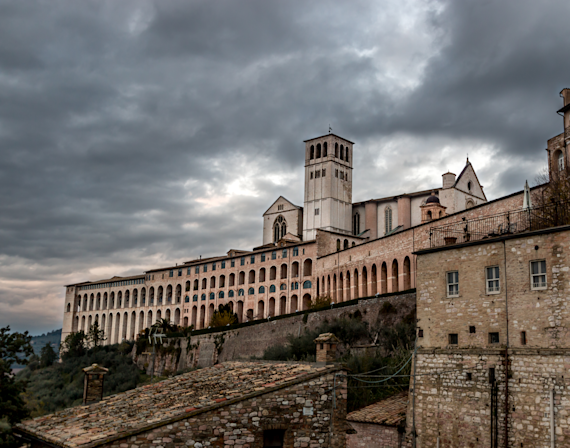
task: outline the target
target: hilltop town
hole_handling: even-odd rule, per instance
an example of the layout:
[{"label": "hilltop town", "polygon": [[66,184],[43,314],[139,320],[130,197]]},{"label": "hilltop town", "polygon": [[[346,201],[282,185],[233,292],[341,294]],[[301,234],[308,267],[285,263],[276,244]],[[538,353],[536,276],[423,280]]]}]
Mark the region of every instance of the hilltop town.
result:
[{"label": "hilltop town", "polygon": [[[34,446],[84,447],[217,446],[437,447],[444,446],[567,446],[570,440],[569,389],[570,342],[567,274],[570,243],[570,209],[568,201],[568,143],[570,139],[570,89],[563,89],[564,132],[547,140],[548,182],[488,201],[470,160],[459,174],[444,173],[440,184],[428,190],[355,202],[351,199],[355,143],[331,133],[305,141],[304,203],[301,208],[280,195],[264,214],[261,246],[144,271],[140,275],[81,282],[65,286],[62,345],[73,335],[100,327],[104,346],[132,340],[134,362],[148,373],[189,372],[117,395],[103,397],[103,379],[110,371],[96,364],[85,370],[84,405],[19,424],[16,433]],[[394,356],[381,329],[392,328],[411,322],[413,345],[391,370],[370,369],[360,373],[347,367],[345,354],[382,352],[384,357]],[[375,388],[401,377],[408,387],[348,412],[347,402],[359,387]],[[302,360],[287,353],[283,362],[267,355],[313,329],[311,356]],[[151,331],[157,323],[175,328],[157,357]],[[341,320],[347,326],[357,322],[368,330],[341,336]],[[232,317],[222,326],[214,319],[224,311]]]}]

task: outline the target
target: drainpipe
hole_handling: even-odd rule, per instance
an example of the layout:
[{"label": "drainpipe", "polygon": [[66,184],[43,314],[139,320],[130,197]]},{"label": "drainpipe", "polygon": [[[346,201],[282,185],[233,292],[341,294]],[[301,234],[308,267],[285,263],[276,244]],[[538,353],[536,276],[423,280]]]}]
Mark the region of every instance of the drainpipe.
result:
[{"label": "drainpipe", "polygon": [[554,415],[554,388],[552,388],[550,392],[550,415],[551,437],[551,448],[555,448],[555,436]]},{"label": "drainpipe", "polygon": [[504,249],[504,267],[505,289],[505,301],[506,323],[506,338],[505,361],[505,419],[504,423],[505,429],[505,448],[508,448],[509,429],[508,426],[509,402],[509,330],[508,298],[507,264],[506,257],[506,242],[504,239],[503,243]]}]

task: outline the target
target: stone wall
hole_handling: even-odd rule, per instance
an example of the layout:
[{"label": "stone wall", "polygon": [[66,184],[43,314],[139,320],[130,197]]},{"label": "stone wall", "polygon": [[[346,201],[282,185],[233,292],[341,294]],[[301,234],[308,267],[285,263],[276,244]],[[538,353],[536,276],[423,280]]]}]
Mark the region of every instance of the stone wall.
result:
[{"label": "stone wall", "polygon": [[347,434],[346,439],[346,444],[347,448],[401,448],[402,439],[402,435],[398,432],[398,428],[394,427],[368,423],[348,422],[356,430],[357,434]]},{"label": "stone wall", "polygon": [[[570,353],[566,350],[546,350],[518,349],[509,351],[508,403],[505,403],[505,353],[498,350],[471,350],[460,352],[448,350],[420,351],[417,357],[416,399],[415,414],[418,443],[422,448],[437,447],[439,438],[439,447],[478,446],[491,446],[491,397],[492,389],[489,377],[489,369],[494,367],[497,387],[497,415],[494,420],[499,446],[504,446],[505,434],[508,429],[508,447],[550,447],[550,414],[550,392],[554,390],[555,447],[570,446],[570,379],[568,372],[570,365]],[[411,405],[408,410],[407,431],[409,441],[413,410]],[[504,416],[508,409],[506,423]]]},{"label": "stone wall", "polygon": [[224,447],[263,448],[263,430],[284,429],[284,447],[320,447],[345,448],[346,384],[346,380],[341,377],[336,377],[336,402],[334,407],[332,398],[335,373],[331,373],[280,390],[228,405],[167,424],[99,446],[118,448],[181,448]]},{"label": "stone wall", "polygon": [[[210,366],[216,363],[230,360],[249,359],[253,357],[261,357],[268,347],[279,344],[285,345],[289,335],[300,335],[306,330],[312,329],[318,326],[326,320],[330,321],[359,312],[363,320],[370,325],[382,325],[391,326],[400,321],[404,317],[415,311],[415,291],[411,291],[396,295],[391,295],[359,300],[356,304],[342,307],[324,310],[303,315],[302,314],[228,331],[193,336],[189,339],[181,338],[167,342],[176,345],[176,349],[180,348],[180,357],[176,363],[177,352],[172,349],[173,354],[159,355],[155,362],[155,373],[160,374],[166,369],[172,372],[189,368]],[[150,375],[151,363],[151,355],[140,355],[135,357],[135,361],[140,368],[145,368]],[[386,314],[381,311],[384,302],[389,302],[394,306],[395,312]]]}]

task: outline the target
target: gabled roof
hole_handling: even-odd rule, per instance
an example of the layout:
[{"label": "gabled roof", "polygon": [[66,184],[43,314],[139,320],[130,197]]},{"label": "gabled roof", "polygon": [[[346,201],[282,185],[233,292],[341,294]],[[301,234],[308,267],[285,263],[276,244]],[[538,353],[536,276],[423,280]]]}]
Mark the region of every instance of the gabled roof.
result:
[{"label": "gabled roof", "polygon": [[263,214],[263,216],[281,199],[285,200],[288,203],[292,206],[298,209],[302,209],[303,208],[294,204],[286,198],[284,196],[280,195]]},{"label": "gabled roof", "polygon": [[[481,191],[483,195],[483,197],[487,202],[487,199],[480,182],[475,171],[475,170],[472,165],[469,161],[469,159],[467,159],[465,167],[463,169],[457,178],[453,186],[453,188],[457,188],[457,185],[462,176],[465,174],[470,166],[472,170],[474,175],[477,182],[481,188]],[[474,196],[476,196],[471,193],[467,193]]]},{"label": "gabled roof", "polygon": [[354,422],[369,423],[390,426],[399,426],[403,425],[406,419],[406,415],[408,399],[408,390],[393,396],[351,413],[347,415],[346,420]]},{"label": "gabled roof", "polygon": [[85,406],[77,406],[49,415],[22,422],[14,427],[16,432],[57,446],[71,448],[90,448],[133,435],[205,412],[268,393],[342,369],[337,366],[323,366],[312,363],[257,362],[227,362],[173,377],[163,381],[104,398],[101,402]]}]

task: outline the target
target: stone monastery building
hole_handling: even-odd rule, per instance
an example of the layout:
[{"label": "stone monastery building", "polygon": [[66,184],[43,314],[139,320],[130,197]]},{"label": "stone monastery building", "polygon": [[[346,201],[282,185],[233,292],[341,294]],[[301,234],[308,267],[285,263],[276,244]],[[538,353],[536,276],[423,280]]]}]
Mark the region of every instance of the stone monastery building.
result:
[{"label": "stone monastery building", "polygon": [[[316,296],[329,295],[335,302],[387,292],[406,290],[415,287],[413,244],[401,244],[400,237],[410,240],[410,229],[455,213],[484,204],[488,201],[469,160],[458,177],[452,173],[446,173],[440,186],[433,189],[353,203],[352,195],[354,143],[334,134],[329,134],[305,141],[305,168],[304,207],[298,206],[280,196],[263,215],[263,232],[262,245],[251,250],[229,250],[226,255],[192,260],[182,264],[150,270],[133,277],[117,277],[68,285],[66,291],[62,340],[71,332],[88,329],[96,320],[105,332],[109,344],[135,338],[139,332],[161,318],[167,318],[177,324],[201,329],[207,327],[214,310],[221,304],[228,304],[237,314],[240,321],[262,319],[306,309]],[[345,264],[358,258],[360,262]]]}]

